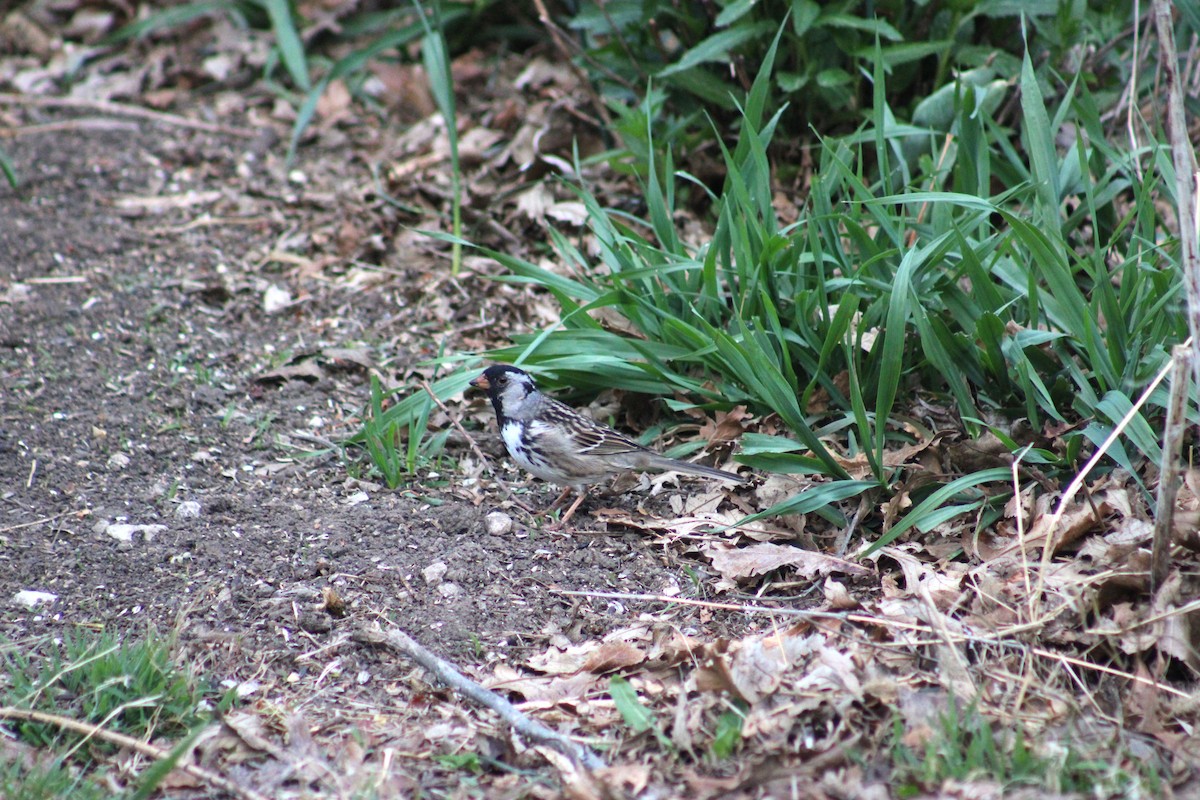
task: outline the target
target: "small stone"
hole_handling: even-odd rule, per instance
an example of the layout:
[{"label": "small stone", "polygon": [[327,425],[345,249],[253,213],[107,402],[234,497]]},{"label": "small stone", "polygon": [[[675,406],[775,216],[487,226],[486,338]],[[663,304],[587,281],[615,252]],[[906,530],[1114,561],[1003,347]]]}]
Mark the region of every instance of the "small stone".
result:
[{"label": "small stone", "polygon": [[426,583],[431,586],[435,586],[441,582],[448,569],[447,563],[439,561],[431,564],[422,570],[422,575]]},{"label": "small stone", "polygon": [[511,517],[503,512],[499,511],[492,511],[485,516],[485,526],[486,530],[489,535],[503,535],[511,532],[513,525],[513,521]]},{"label": "small stone", "polygon": [[198,518],[201,513],[201,506],[199,502],[195,501],[184,501],[175,509],[175,515],[177,519],[181,519]]},{"label": "small stone", "polygon": [[130,463],[130,458],[125,454],[121,452],[116,452],[107,461],[107,468],[114,470],[120,470],[126,468]]},{"label": "small stone", "polygon": [[438,585],[437,590],[443,597],[448,599],[458,597],[462,595],[464,591],[458,584],[451,582],[446,582]]},{"label": "small stone", "polygon": [[12,599],[15,604],[28,608],[32,608],[43,604],[48,605],[53,603],[58,599],[57,595],[46,592],[31,590],[23,590],[15,593]]},{"label": "small stone", "polygon": [[269,315],[274,314],[287,307],[292,303],[292,297],[291,293],[284,289],[273,284],[270,284],[263,294],[262,305],[264,312]]},{"label": "small stone", "polygon": [[140,533],[145,541],[152,541],[155,535],[168,530],[165,525],[158,524],[138,525],[121,523],[107,525],[102,532],[121,542],[132,543],[134,535]]},{"label": "small stone", "polygon": [[350,506],[354,506],[366,502],[370,499],[368,493],[364,491],[358,491],[346,498],[345,503]]}]

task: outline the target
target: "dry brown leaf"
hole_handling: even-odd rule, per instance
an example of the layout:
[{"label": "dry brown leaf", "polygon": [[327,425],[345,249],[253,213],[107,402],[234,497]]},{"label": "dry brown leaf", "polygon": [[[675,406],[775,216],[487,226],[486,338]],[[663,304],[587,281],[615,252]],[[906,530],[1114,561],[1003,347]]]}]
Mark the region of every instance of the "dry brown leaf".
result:
[{"label": "dry brown leaf", "polygon": [[551,747],[542,745],[531,748],[557,769],[562,783],[561,796],[573,800],[607,800],[611,796],[608,788],[599,780],[594,771],[586,769],[572,761],[568,756]]},{"label": "dry brown leaf", "polygon": [[588,213],[583,203],[576,201],[559,201],[551,204],[545,208],[545,216],[558,222],[581,226],[587,221]]},{"label": "dry brown leaf", "polygon": [[580,668],[585,672],[599,674],[620,670],[646,661],[646,654],[639,648],[626,642],[618,641],[604,642],[589,655]]},{"label": "dry brown leaf", "polygon": [[702,550],[711,560],[713,565],[725,579],[733,581],[758,576],[785,566],[793,567],[802,577],[810,578],[835,572],[857,575],[870,574],[868,570],[852,562],[792,546],[765,542],[739,548],[724,542],[707,544]]},{"label": "dry brown leaf", "polygon": [[804,669],[824,646],[824,636],[820,634],[806,634],[798,627],[770,636],[753,636],[737,641],[722,641],[704,649],[705,656],[692,677],[696,689],[703,692],[729,692],[752,704],[757,703],[777,690],[792,669]]},{"label": "dry brown leaf", "polygon": [[223,716],[221,720],[228,729],[237,735],[240,742],[252,750],[260,752],[273,752],[276,748],[267,735],[267,731],[264,719],[261,715],[249,712],[233,712]]},{"label": "dry brown leaf", "polygon": [[823,585],[823,591],[826,602],[831,609],[840,610],[854,609],[860,607],[859,602],[852,597],[845,585],[828,576]]},{"label": "dry brown leaf", "polygon": [[352,96],[344,81],[337,78],[328,83],[324,91],[317,100],[316,113],[323,127],[329,127],[351,116]]},{"label": "dry brown leaf", "polygon": [[943,572],[933,569],[908,551],[917,545],[908,545],[901,547],[888,547],[880,549],[879,554],[893,559],[900,565],[905,581],[905,588],[894,597],[915,597],[922,590],[928,591],[935,608],[940,611],[947,609],[959,598],[966,565],[949,563],[945,565],[947,571]]},{"label": "dry brown leaf", "polygon": [[[1029,548],[1045,546],[1047,534],[1053,533],[1052,547],[1055,554],[1064,546],[1075,541],[1093,529],[1111,509],[1103,502],[1099,503],[1095,513],[1086,500],[1073,503],[1056,519],[1051,508],[1054,498],[1049,495],[1041,495],[1035,503],[1034,518],[1031,525],[1029,520],[1024,521],[1025,546]],[[1006,547],[993,553],[993,557],[1007,556],[1020,551],[1020,540],[1016,535],[1015,528],[1006,525],[999,529],[1012,535]],[[1101,519],[1097,519],[1098,512]]]},{"label": "dry brown leaf", "polygon": [[326,374],[314,359],[306,359],[298,363],[280,366],[266,371],[255,377],[255,383],[285,383],[291,380],[302,380],[313,383],[323,380]]},{"label": "dry brown leaf", "polygon": [[506,692],[513,692],[525,699],[522,708],[526,711],[580,702],[592,692],[598,684],[598,677],[591,673],[581,673],[569,676],[533,676],[520,673],[506,665],[500,665],[495,668],[494,677],[485,682],[486,688]]},{"label": "dry brown leaf", "polygon": [[[812,480],[779,473],[773,473],[768,475],[764,481],[754,489],[754,496],[761,508],[766,509],[785,501],[814,485]],[[797,514],[790,514],[774,519],[774,527],[784,526],[793,533],[803,533],[806,527],[807,515]],[[780,538],[778,533],[768,538]],[[780,533],[787,535],[785,531]]]},{"label": "dry brown leaf", "polygon": [[538,182],[516,195],[516,207],[518,212],[532,220],[540,222],[544,219],[547,211],[555,202],[554,195],[544,182]]},{"label": "dry brown leaf", "polygon": [[706,419],[700,429],[699,434],[709,445],[729,443],[736,440],[741,436],[745,429],[743,422],[751,416],[748,412],[746,406],[739,405],[727,412],[717,411],[712,419]]},{"label": "dry brown leaf", "polygon": [[380,98],[398,111],[402,119],[409,120],[427,118],[436,112],[436,105],[431,93],[424,68],[418,64],[398,64],[393,62],[374,60],[369,63],[369,70],[378,82],[377,87],[383,87],[381,92],[377,88],[370,93]]},{"label": "dry brown leaf", "polygon": [[541,654],[535,655],[525,661],[526,665],[532,669],[543,674],[560,675],[574,674],[579,672],[595,650],[600,647],[600,643],[593,640],[563,649],[552,647]]}]

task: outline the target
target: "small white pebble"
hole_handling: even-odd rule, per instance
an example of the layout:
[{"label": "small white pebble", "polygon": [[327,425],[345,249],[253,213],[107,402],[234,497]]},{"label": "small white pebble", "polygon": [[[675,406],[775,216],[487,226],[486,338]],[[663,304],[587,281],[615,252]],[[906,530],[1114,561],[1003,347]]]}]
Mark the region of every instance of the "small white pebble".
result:
[{"label": "small white pebble", "polygon": [[201,513],[201,506],[199,502],[195,501],[184,501],[176,508],[175,513],[176,518],[181,519],[198,518]]},{"label": "small white pebble", "polygon": [[152,541],[155,535],[167,530],[166,525],[156,524],[141,525],[125,524],[111,524],[104,529],[104,533],[119,541],[128,543],[132,542],[134,534],[140,533],[146,542]]},{"label": "small white pebble", "polygon": [[262,305],[264,312],[269,315],[276,313],[291,304],[292,300],[292,296],[290,292],[271,283],[267,288],[263,294]]},{"label": "small white pebble", "polygon": [[51,604],[58,599],[57,595],[46,592],[31,590],[23,590],[15,593],[12,599],[14,603],[30,609],[42,604]]},{"label": "small white pebble", "polygon": [[492,511],[485,516],[485,526],[486,530],[489,535],[503,535],[509,533],[513,527],[513,521],[511,517],[503,512],[499,511]]},{"label": "small white pebble", "polygon": [[462,588],[457,584],[450,582],[446,582],[438,585],[437,590],[442,596],[448,599],[461,596],[464,592]]}]

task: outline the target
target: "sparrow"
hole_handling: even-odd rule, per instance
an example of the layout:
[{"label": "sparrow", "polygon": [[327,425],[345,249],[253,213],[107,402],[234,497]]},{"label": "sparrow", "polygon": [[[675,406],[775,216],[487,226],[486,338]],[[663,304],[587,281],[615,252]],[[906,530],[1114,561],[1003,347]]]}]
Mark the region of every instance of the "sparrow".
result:
[{"label": "sparrow", "polygon": [[537,477],[565,488],[550,510],[562,503],[573,489],[579,496],[556,525],[564,526],[585,498],[587,486],[622,472],[643,470],[676,471],[743,483],[746,479],[734,473],[666,457],[581,414],[567,405],[540,392],[532,376],[520,369],[506,365],[493,365],[470,382],[471,386],[486,391],[495,411],[502,438],[509,454],[520,466]]}]

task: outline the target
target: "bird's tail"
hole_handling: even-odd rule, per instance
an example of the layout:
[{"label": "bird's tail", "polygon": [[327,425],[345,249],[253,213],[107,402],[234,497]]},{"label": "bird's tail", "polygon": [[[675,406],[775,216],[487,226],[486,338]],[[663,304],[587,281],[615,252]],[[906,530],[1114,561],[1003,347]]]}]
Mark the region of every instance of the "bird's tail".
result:
[{"label": "bird's tail", "polygon": [[741,483],[745,483],[748,479],[734,473],[703,465],[669,458],[655,453],[651,466],[662,471],[677,471]]}]

